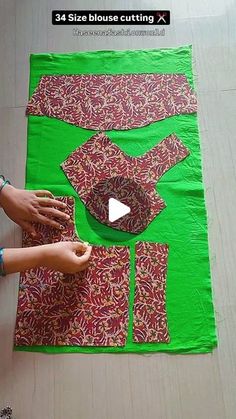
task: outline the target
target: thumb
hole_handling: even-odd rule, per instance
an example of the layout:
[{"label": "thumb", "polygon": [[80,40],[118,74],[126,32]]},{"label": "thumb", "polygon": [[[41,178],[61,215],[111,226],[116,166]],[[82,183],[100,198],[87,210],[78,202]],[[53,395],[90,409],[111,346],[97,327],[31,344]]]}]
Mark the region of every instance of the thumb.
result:
[{"label": "thumb", "polygon": [[18,224],[22,227],[23,231],[24,230],[30,234],[31,236],[36,237],[37,235],[36,231],[34,227],[30,222],[26,221],[20,221],[22,222]]}]

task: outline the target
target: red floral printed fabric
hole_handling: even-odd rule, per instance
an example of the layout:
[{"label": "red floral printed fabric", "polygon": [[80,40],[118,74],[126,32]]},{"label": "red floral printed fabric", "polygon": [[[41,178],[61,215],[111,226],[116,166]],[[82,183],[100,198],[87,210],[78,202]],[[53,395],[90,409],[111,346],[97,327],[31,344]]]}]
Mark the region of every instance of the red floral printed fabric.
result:
[{"label": "red floral printed fabric", "polygon": [[[163,200],[156,191],[156,183],[164,173],[177,163],[184,159],[189,153],[188,149],[184,146],[182,142],[173,134],[167,137],[156,146],[140,157],[131,157],[125,154],[119,147],[112,143],[108,137],[103,133],[99,133],[90,138],[87,142],[74,151],[61,166],[72,185],[92,215],[100,222],[119,230],[134,233],[141,232],[166,206]],[[106,181],[110,179],[114,179],[113,186],[117,197],[126,205],[136,207],[136,212],[127,215],[112,223],[109,222],[107,211],[107,199],[111,192],[110,188],[106,193]],[[129,181],[135,182],[137,186],[142,188],[145,192],[145,198],[148,202],[149,210],[149,214],[145,226],[143,225],[142,212],[138,213],[141,207],[140,205],[133,205],[132,201],[136,199],[140,202],[140,198],[138,194],[132,193]],[[103,191],[94,199],[94,191],[96,191],[96,185],[101,185],[102,181],[104,185]]]},{"label": "red floral printed fabric", "polygon": [[195,94],[189,84],[185,75],[181,74],[127,74],[123,75],[71,75],[43,76],[27,106],[27,114],[52,117],[60,119],[71,124],[94,130],[107,130],[118,129],[123,130],[145,126],[153,122],[175,115],[192,113],[197,111],[197,103]]},{"label": "red floral printed fabric", "polygon": [[168,250],[168,246],[164,244],[141,242],[136,243],[136,282],[135,289],[134,312],[133,337],[134,342],[168,342],[170,341],[167,325],[165,302],[166,298],[165,294]]},{"label": "red floral printed fabric", "polygon": [[[126,342],[128,325],[129,272],[129,248],[124,246],[112,246],[108,248],[101,246],[93,246],[89,267],[84,271],[74,275],[66,275],[44,267],[28,270],[21,273],[20,278],[18,304],[15,334],[15,346],[43,345],[124,346]],[[64,240],[78,240],[74,228],[73,218],[74,210],[73,198],[58,198],[68,204],[67,211],[73,219],[65,225],[64,231],[58,231],[50,227],[36,224],[38,238],[34,239],[25,232],[23,238],[23,246],[32,246]]]}]

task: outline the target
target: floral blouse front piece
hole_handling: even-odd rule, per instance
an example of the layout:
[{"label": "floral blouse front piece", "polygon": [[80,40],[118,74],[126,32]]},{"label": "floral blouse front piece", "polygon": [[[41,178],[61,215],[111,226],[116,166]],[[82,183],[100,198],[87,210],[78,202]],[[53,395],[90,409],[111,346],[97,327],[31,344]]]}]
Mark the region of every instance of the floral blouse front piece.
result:
[{"label": "floral blouse front piece", "polygon": [[[31,269],[21,273],[19,291],[17,315],[15,331],[15,346],[45,345],[100,346],[124,346],[126,342],[128,327],[129,271],[130,273],[129,248],[125,246],[93,246],[89,266],[86,270],[75,275],[66,275],[48,268],[43,267]],[[64,230],[58,231],[51,227],[37,224],[35,226],[38,237],[33,239],[28,233],[24,233],[23,240],[23,246],[32,246],[61,241],[76,240],[76,233],[74,227],[74,203],[72,198],[58,198],[67,204],[67,213],[71,216],[71,220],[66,224]]]}]

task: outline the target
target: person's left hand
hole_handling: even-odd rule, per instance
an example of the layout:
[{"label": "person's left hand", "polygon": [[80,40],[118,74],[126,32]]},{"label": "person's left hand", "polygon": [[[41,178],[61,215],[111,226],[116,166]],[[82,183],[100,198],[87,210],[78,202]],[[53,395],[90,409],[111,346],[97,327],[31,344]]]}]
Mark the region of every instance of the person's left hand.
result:
[{"label": "person's left hand", "polygon": [[0,204],[8,217],[32,235],[37,235],[31,222],[37,222],[52,226],[60,230],[61,226],[57,219],[60,219],[65,221],[69,219],[69,215],[65,214],[62,210],[66,208],[66,204],[56,200],[50,191],[44,190],[30,191],[18,189],[10,185],[6,185],[2,190],[0,194]]}]

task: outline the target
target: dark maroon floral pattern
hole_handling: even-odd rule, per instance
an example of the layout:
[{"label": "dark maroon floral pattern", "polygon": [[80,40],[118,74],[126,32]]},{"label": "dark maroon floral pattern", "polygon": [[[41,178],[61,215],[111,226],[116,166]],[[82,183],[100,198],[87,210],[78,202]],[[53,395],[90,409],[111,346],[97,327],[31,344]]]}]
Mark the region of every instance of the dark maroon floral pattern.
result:
[{"label": "dark maroon floral pattern", "polygon": [[189,84],[185,75],[181,74],[135,74],[113,75],[86,75],[73,75],[43,76],[29,102],[27,108],[26,114],[53,117],[84,128],[99,130],[107,130],[118,129],[123,130],[145,126],[153,122],[175,115],[192,113],[197,111],[197,103],[195,94]]},{"label": "dark maroon floral pattern", "polygon": [[168,245],[155,243],[143,242],[138,242],[136,245],[136,282],[135,289],[134,312],[133,335],[134,342],[169,342],[170,339],[167,326],[166,309],[165,305],[166,295],[165,291],[166,287],[166,278],[168,249]]},{"label": "dark maroon floral pattern", "polygon": [[[112,246],[108,248],[101,246],[93,246],[89,267],[84,271],[74,275],[66,275],[44,267],[28,270],[21,273],[20,278],[18,304],[15,334],[15,346],[45,345],[116,346],[124,346],[126,342],[128,325],[129,272],[129,248],[124,246]],[[38,235],[37,239],[34,239],[25,232],[23,238],[23,246],[31,246],[66,240],[78,240],[74,228],[73,216],[74,212],[73,198],[58,198],[68,204],[67,211],[73,219],[65,225],[65,229],[61,232],[47,226],[35,225]]]},{"label": "dark maroon floral pattern", "polygon": [[[96,188],[96,185],[111,178],[116,178],[116,189],[125,192],[130,187],[126,185],[125,180],[130,180],[137,183],[145,191],[150,211],[148,222],[150,223],[165,207],[165,203],[156,191],[156,183],[164,173],[177,163],[182,160],[189,154],[188,150],[178,138],[173,134],[167,137],[152,149],[140,157],[131,157],[127,155],[117,146],[103,133],[99,133],[90,138],[87,142],[74,151],[61,166],[72,185],[92,215],[100,222],[119,230],[134,233],[138,233],[144,229],[141,216],[133,217],[126,216],[121,218],[114,223],[110,223],[107,217],[107,203],[105,199],[91,199],[91,196]],[[129,201],[124,201],[125,204],[129,205]],[[139,206],[137,203],[136,207],[138,212]],[[120,177],[120,186],[118,181]]]},{"label": "dark maroon floral pattern", "polygon": [[78,241],[79,237],[75,231],[74,224],[74,199],[71,197],[59,197],[56,199],[66,204],[67,206],[63,211],[70,216],[70,219],[64,223],[60,222],[60,223],[63,228],[62,230],[57,229],[41,224],[34,224],[37,233],[37,237],[33,237],[24,231],[23,234],[23,247],[27,247],[45,244],[49,244],[54,242],[65,241]]}]

